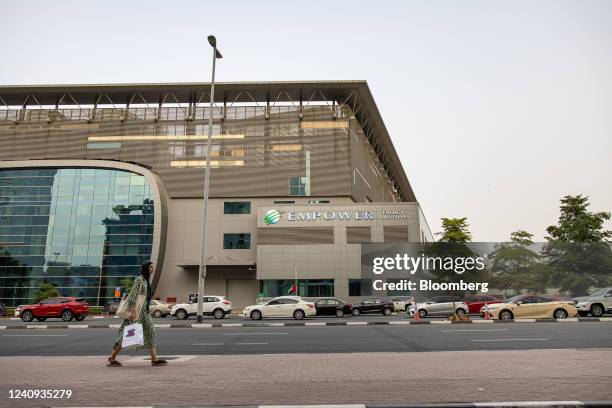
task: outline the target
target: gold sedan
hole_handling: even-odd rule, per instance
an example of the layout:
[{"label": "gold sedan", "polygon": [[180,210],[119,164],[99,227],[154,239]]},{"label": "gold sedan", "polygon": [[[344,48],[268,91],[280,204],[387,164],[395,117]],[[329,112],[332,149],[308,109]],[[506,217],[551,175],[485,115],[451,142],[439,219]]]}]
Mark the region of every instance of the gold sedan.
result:
[{"label": "gold sedan", "polygon": [[[492,319],[506,320],[528,318],[544,318],[563,319],[569,317],[573,317],[577,315],[577,310],[572,302],[568,302],[561,300],[556,300],[546,296],[520,295],[510,298],[502,303],[492,304],[487,306]],[[484,318],[485,307],[481,307],[480,316]]]},{"label": "gold sedan", "polygon": [[166,303],[160,300],[151,300],[149,310],[149,314],[154,317],[159,318],[168,316],[170,314],[173,304]]}]

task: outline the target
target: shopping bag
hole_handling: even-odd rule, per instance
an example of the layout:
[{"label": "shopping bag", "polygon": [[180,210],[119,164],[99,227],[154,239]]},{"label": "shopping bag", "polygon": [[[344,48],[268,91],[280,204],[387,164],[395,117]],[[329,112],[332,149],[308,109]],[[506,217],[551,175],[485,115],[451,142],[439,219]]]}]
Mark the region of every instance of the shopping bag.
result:
[{"label": "shopping bag", "polygon": [[128,299],[127,301],[128,295],[124,294],[115,314],[116,316],[125,319],[129,319],[130,317],[128,307]]},{"label": "shopping bag", "polygon": [[143,328],[141,323],[135,323],[125,326],[123,333],[122,348],[124,348],[132,346],[143,345],[144,343]]}]

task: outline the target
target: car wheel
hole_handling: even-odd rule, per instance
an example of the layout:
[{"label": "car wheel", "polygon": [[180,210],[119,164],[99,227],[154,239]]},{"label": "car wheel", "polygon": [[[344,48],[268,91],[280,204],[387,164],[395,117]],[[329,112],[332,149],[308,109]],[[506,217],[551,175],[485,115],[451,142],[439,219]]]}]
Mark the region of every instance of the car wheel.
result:
[{"label": "car wheel", "polygon": [[512,320],[513,318],[513,314],[511,311],[507,310],[504,310],[499,313],[499,318],[502,320]]},{"label": "car wheel", "polygon": [[250,318],[253,320],[261,320],[262,318],[262,314],[260,311],[256,310],[255,310],[250,313]]},{"label": "car wheel", "polygon": [[293,318],[296,320],[301,320],[303,319],[305,315],[303,310],[299,309],[296,309],[293,314]]},{"label": "car wheel", "polygon": [[179,309],[176,313],[176,315],[177,319],[182,320],[183,320],[187,319],[188,315],[188,313],[183,309]]},{"label": "car wheel", "polygon": [[72,321],[74,317],[74,316],[73,312],[67,309],[63,311],[61,315],[62,320],[66,322],[68,321]]},{"label": "car wheel", "polygon": [[553,314],[553,318],[558,319],[564,319],[568,317],[568,313],[563,309],[559,309],[556,309]]},{"label": "car wheel", "polygon": [[355,316],[359,316],[360,312],[360,310],[358,309],[353,309],[352,311],[352,315]]},{"label": "car wheel", "polygon": [[383,315],[386,316],[390,316],[392,312],[392,310],[388,308],[385,308],[383,311]]},{"label": "car wheel", "polygon": [[43,322],[48,318],[46,317],[37,317],[36,319],[41,322]]},{"label": "car wheel", "polygon": [[214,310],[213,315],[215,319],[223,319],[225,315],[225,313],[223,309],[218,308]]},{"label": "car wheel", "polygon": [[32,321],[34,317],[32,312],[28,310],[25,311],[20,313],[21,317],[21,319],[25,322],[30,322]]},{"label": "car wheel", "polygon": [[427,317],[427,311],[423,309],[419,309],[421,310],[418,310],[418,313],[420,318],[424,318]]},{"label": "car wheel", "polygon": [[160,310],[156,310],[155,312],[154,310],[153,317],[157,318],[161,318],[162,316],[162,312]]},{"label": "car wheel", "polygon": [[76,316],[75,319],[78,321],[82,321],[84,320],[86,316],[84,315],[78,315],[80,316]]},{"label": "car wheel", "polygon": [[593,316],[598,317],[602,316],[604,312],[603,306],[599,304],[593,304],[590,309],[590,312]]},{"label": "car wheel", "polygon": [[344,316],[344,311],[341,309],[336,310],[336,314],[335,312],[336,317],[341,318]]},{"label": "car wheel", "polygon": [[460,317],[464,316],[466,313],[466,311],[464,309],[460,308],[456,310],[456,315]]}]

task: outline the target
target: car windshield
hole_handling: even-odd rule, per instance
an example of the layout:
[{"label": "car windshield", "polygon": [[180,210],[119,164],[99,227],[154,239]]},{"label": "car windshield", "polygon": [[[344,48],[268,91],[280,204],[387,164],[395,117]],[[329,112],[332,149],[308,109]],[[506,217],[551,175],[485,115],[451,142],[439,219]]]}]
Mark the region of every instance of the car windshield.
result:
[{"label": "car windshield", "polygon": [[505,303],[515,303],[523,298],[523,296],[522,295],[518,295],[510,298],[505,301]]},{"label": "car windshield", "polygon": [[594,297],[603,296],[603,295],[606,290],[607,289],[599,289],[589,295],[590,297]]}]

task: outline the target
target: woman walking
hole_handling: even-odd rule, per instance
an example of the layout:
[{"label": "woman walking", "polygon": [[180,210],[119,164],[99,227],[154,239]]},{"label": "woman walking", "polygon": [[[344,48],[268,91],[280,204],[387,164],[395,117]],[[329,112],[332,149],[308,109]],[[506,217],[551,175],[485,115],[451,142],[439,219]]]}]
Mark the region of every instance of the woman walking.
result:
[{"label": "woman walking", "polygon": [[[147,261],[141,265],[140,275],[135,279],[127,299],[130,313],[130,319],[125,319],[122,324],[115,339],[113,352],[108,359],[107,367],[120,367],[123,365],[115,358],[121,350],[124,328],[137,320],[143,328],[144,345],[136,346],[136,350],[148,348],[151,356],[151,366],[158,366],[167,365],[167,361],[163,360],[157,358],[154,327],[149,312],[149,306],[152,295],[150,280],[156,271],[153,262]],[[137,317],[135,308],[137,299],[139,295],[146,295],[146,300]]]}]

